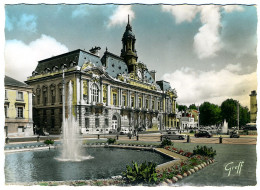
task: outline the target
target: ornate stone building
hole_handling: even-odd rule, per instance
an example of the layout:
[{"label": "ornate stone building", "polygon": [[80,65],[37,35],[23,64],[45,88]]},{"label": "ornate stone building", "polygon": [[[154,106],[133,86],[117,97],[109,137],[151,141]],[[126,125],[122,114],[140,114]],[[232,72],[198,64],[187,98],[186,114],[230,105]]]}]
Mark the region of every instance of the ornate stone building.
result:
[{"label": "ornate stone building", "polygon": [[[90,53],[80,49],[40,61],[30,77],[25,82],[33,87],[34,97],[33,101],[34,117],[34,123],[37,127],[45,130],[51,134],[59,134],[61,129],[62,121],[62,75],[64,69],[65,77],[65,84],[71,80],[73,84],[73,112],[76,117],[82,133],[107,133],[115,131],[132,132],[138,130],[160,130],[176,126],[176,116],[175,112],[177,95],[175,89],[172,89],[169,83],[165,81],[155,81],[155,71],[149,71],[146,65],[137,61],[138,58],[135,46],[136,39],[131,26],[128,21],[122,40],[122,48],[120,56],[113,54],[106,49],[101,59],[97,54],[100,47],[91,48]],[[65,85],[65,92],[68,90],[67,85]]]}]

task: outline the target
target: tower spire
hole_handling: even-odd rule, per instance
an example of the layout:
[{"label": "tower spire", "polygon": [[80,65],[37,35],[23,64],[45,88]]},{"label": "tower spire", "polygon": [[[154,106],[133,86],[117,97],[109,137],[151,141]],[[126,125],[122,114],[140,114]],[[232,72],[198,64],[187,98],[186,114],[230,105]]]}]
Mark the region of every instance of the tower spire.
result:
[{"label": "tower spire", "polygon": [[128,23],[127,23],[125,31],[123,35],[122,41],[123,45],[121,52],[121,56],[127,64],[128,65],[128,69],[130,72],[135,70],[135,66],[137,65],[137,54],[135,48],[135,40],[136,42],[135,36],[132,30],[132,28],[130,24],[130,16],[128,13]]}]

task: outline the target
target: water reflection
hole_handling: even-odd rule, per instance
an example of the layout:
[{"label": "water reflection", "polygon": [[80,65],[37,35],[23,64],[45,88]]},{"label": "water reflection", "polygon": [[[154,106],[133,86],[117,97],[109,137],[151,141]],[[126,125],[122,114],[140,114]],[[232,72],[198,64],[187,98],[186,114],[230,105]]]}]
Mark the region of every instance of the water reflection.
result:
[{"label": "water reflection", "polygon": [[122,171],[124,171],[127,164],[131,164],[132,160],[136,161],[140,163],[144,161],[151,161],[155,162],[159,164],[169,161],[171,159],[166,158],[159,154],[148,151],[139,151],[122,149],[104,148],[88,148],[83,151],[92,155],[95,159],[85,160],[81,162],[61,162],[53,158],[55,158],[60,154],[59,151],[53,149],[49,151],[50,150],[39,151],[25,152],[6,154],[5,165],[5,176],[6,182],[22,182],[45,181],[51,181],[76,180],[93,179],[108,178],[115,175],[120,175]]}]

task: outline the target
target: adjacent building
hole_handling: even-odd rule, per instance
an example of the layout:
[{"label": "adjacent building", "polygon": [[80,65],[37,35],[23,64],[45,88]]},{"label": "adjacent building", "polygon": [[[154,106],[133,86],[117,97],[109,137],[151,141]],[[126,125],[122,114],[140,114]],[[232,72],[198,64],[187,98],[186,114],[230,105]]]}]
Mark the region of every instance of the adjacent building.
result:
[{"label": "adjacent building", "polygon": [[252,93],[248,96],[250,96],[250,122],[252,123],[256,123],[257,113],[257,100],[256,98],[257,94],[255,90],[250,92]]},{"label": "adjacent building", "polygon": [[[138,57],[135,45],[136,39],[128,19],[128,23],[122,38],[122,49],[120,55],[113,54],[106,49],[103,56],[99,58],[99,53],[100,47],[94,47],[89,52],[80,49],[40,61],[30,77],[25,81],[28,85],[32,86],[34,95],[33,102],[33,112],[34,124],[39,128],[52,134],[60,134],[62,123],[62,97],[63,85],[65,88],[65,106],[67,97],[68,83],[72,80],[73,90],[73,112],[76,118],[82,133],[106,133],[118,131],[131,132],[142,130],[159,130],[176,127],[176,102],[177,94],[167,81],[156,81],[155,71],[148,70],[147,66],[143,63],[138,61]],[[63,81],[63,71],[64,73],[64,84]],[[67,115],[67,107],[65,112]]]},{"label": "adjacent building", "polygon": [[198,126],[198,118],[199,112],[196,110],[189,110],[186,112],[181,113],[180,120],[180,129],[183,130],[191,129],[199,127]]},{"label": "adjacent building", "polygon": [[33,131],[32,108],[32,88],[28,86],[28,85],[24,83],[7,76],[6,75],[4,80],[5,84],[5,99],[4,103],[5,119],[5,135],[11,137],[20,137],[29,136],[33,135]]}]

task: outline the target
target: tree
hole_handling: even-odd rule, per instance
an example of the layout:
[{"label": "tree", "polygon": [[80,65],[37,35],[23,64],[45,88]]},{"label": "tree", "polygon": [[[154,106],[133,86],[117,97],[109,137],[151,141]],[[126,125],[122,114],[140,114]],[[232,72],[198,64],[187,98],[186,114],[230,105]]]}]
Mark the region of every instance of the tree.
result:
[{"label": "tree", "polygon": [[188,109],[186,105],[178,105],[178,110],[181,111],[186,111]]},{"label": "tree", "polygon": [[208,102],[204,102],[200,107],[199,109],[200,111],[200,115],[199,120],[200,118],[200,124],[203,125],[213,125],[220,124],[222,121],[221,114],[221,110],[219,106]]},{"label": "tree", "polygon": [[239,126],[244,126],[248,123],[250,122],[250,113],[247,107],[240,106],[239,117]]},{"label": "tree", "polygon": [[191,104],[189,107],[189,109],[198,110],[196,105],[195,104]]},{"label": "tree", "polygon": [[221,108],[221,114],[223,119],[227,119],[226,120],[228,123],[228,127],[230,128],[236,126],[237,126],[237,107],[238,101],[232,99],[228,99],[223,102],[222,101]]}]

